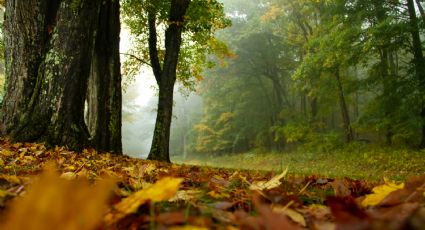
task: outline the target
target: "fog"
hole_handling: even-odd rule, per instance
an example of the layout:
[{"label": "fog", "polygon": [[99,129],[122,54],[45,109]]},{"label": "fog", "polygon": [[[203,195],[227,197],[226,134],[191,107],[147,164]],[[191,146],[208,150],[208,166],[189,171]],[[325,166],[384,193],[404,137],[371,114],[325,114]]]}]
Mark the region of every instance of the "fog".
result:
[{"label": "fog", "polygon": [[123,150],[125,154],[135,157],[143,158],[147,157],[152,139],[153,131],[155,123],[157,98],[155,95],[156,90],[153,88],[155,83],[154,79],[148,69],[134,79],[130,81],[128,85],[123,88],[123,121],[122,126]]},{"label": "fog", "polygon": [[[152,71],[147,67],[142,69],[141,73],[133,79],[124,79],[123,96],[123,117],[122,128],[123,148],[124,154],[134,157],[141,158],[146,158],[149,152],[152,140],[155,123],[158,98],[156,84]],[[201,99],[195,92],[188,92],[183,90],[177,83],[175,87],[172,127],[170,141],[172,155],[185,155],[184,145],[193,120],[188,116],[192,117],[202,112]]]}]

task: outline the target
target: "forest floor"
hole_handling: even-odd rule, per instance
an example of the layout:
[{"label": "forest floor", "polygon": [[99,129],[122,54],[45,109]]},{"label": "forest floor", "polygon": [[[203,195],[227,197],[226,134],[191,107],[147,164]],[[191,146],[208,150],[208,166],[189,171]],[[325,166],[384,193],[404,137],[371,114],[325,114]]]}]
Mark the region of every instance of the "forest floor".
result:
[{"label": "forest floor", "polygon": [[12,144],[0,138],[0,229],[32,229],[36,230],[71,229],[87,230],[93,229],[291,229],[422,229],[425,224],[425,176],[408,178],[403,184],[387,180],[378,182],[345,178],[332,178],[318,174],[304,175],[297,175],[282,166],[282,170],[264,172],[258,171],[222,169],[202,166],[193,166],[161,163],[108,154],[100,154],[90,149],[78,153],[59,147],[48,149],[41,144],[18,143]]},{"label": "forest floor", "polygon": [[269,171],[280,172],[289,166],[289,172],[298,175],[310,175],[314,174],[334,178],[341,178],[348,177],[354,179],[365,179],[373,181],[378,181],[386,178],[398,181],[402,181],[412,176],[425,174],[425,150],[416,150],[404,148],[396,148],[358,144],[326,151],[300,149],[295,151],[279,153],[261,152],[255,152],[223,155],[207,156],[198,155],[196,156],[191,156],[186,159],[179,157],[174,157],[172,162],[194,165],[226,168]]}]

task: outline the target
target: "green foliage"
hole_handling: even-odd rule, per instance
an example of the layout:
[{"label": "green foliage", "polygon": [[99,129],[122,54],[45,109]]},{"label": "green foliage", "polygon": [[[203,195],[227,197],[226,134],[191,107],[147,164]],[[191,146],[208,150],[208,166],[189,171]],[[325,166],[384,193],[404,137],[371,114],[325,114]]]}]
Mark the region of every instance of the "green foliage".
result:
[{"label": "green foliage", "polygon": [[[183,37],[177,70],[178,80],[187,88],[193,90],[195,83],[203,79],[202,74],[204,68],[211,68],[214,64],[211,54],[222,61],[232,56],[232,54],[225,44],[215,38],[215,32],[226,27],[230,26],[230,21],[225,17],[222,4],[216,1],[204,0],[192,0],[186,13],[183,30]],[[170,5],[170,0],[164,1],[142,0],[124,0],[122,3],[123,21],[130,31],[132,36],[133,46],[128,52],[127,59],[123,66],[125,76],[133,76],[138,75],[141,65],[150,65],[148,43],[148,13],[153,11],[156,16],[158,32],[158,37],[165,38],[165,28],[172,22],[168,22]],[[164,55],[164,45],[162,39],[158,39],[158,47],[160,60]]]},{"label": "green foliage", "polygon": [[[217,33],[219,39],[227,42],[230,48],[235,51],[235,58],[224,65],[207,71],[199,91],[204,101],[203,115],[193,131],[198,138],[191,142],[193,153],[233,153],[256,150],[267,151],[286,151],[300,146],[305,150],[316,150],[331,152],[343,146],[348,132],[352,130],[354,140],[399,146],[417,146],[420,141],[422,129],[421,107],[424,95],[415,72],[411,40],[409,14],[401,1],[360,0],[356,1],[322,0],[313,1],[269,0],[236,1],[224,0],[225,9],[231,20],[233,26]],[[223,119],[224,114],[232,114],[231,119]],[[420,24],[420,34],[424,34],[424,25]]]}]

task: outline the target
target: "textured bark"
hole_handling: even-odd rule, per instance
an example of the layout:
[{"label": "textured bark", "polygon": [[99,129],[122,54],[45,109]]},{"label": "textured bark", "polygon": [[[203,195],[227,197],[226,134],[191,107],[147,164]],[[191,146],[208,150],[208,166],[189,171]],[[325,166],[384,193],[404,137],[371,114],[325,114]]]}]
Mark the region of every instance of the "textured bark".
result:
[{"label": "textured bark", "polygon": [[165,35],[165,56],[163,62],[162,69],[157,65],[158,57],[155,53],[157,45],[156,42],[156,34],[156,28],[153,22],[155,22],[155,18],[151,15],[149,18],[149,41],[151,60],[153,71],[159,87],[159,98],[157,115],[153,139],[151,149],[147,159],[170,162],[169,151],[170,128],[172,118],[173,96],[174,86],[176,79],[176,72],[181,43],[182,41],[182,32],[185,13],[190,3],[190,0],[172,0],[171,3],[169,20],[170,24],[166,30]]},{"label": "textured bark", "polygon": [[[64,145],[74,149],[80,149],[86,145],[89,135],[84,120],[84,95],[86,95],[87,83],[90,70],[93,32],[99,10],[100,0],[75,0],[51,1],[38,1],[8,1],[6,26],[7,34],[6,54],[7,64],[7,89],[3,111],[3,131],[15,141],[44,141],[49,144],[56,145]],[[20,41],[11,41],[23,39]],[[21,19],[25,16],[25,20]],[[35,51],[31,51],[34,47]]]},{"label": "textured bark", "polygon": [[[425,61],[423,53],[418,24],[418,20],[416,16],[415,8],[413,0],[407,0],[408,12],[410,20],[410,31],[412,39],[412,50],[414,57],[414,63],[416,76],[419,82],[419,90],[424,96],[425,92]],[[420,146],[425,149],[425,101],[421,101],[421,111],[420,115],[422,119],[422,126],[421,128],[422,134]]]},{"label": "textured bark", "polygon": [[[47,40],[49,36],[48,30],[50,18],[49,10],[50,2],[48,1],[30,0],[26,1],[10,0],[6,4],[6,8],[4,26],[4,36],[6,49],[5,52],[6,74],[6,86],[4,99],[2,107],[2,134],[7,134],[16,127],[20,119],[28,108],[28,102],[32,96],[37,79],[38,70],[47,44]],[[54,8],[50,11],[56,11]]]},{"label": "textured bark", "polygon": [[120,20],[119,5],[119,1],[109,0],[102,4],[99,15],[98,24],[96,31],[96,36],[87,97],[88,109],[86,120],[92,139],[92,143],[95,148],[100,151],[106,151],[118,154],[122,154],[121,125],[122,96],[121,87],[121,78],[119,48]]}]

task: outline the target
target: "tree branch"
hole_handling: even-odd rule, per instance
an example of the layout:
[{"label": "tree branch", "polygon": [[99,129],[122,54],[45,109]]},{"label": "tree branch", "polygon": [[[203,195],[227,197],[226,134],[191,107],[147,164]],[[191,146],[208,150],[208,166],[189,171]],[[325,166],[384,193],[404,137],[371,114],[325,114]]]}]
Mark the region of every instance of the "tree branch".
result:
[{"label": "tree branch", "polygon": [[155,12],[151,10],[149,10],[148,15],[149,39],[149,53],[151,62],[151,66],[153,70],[154,75],[158,85],[159,85],[161,80],[162,70],[159,59],[158,55],[157,42],[156,18]]},{"label": "tree branch", "polygon": [[128,56],[135,59],[139,62],[146,65],[150,66],[152,65],[148,62],[137,56],[133,54],[127,53],[119,53],[122,55]]}]

